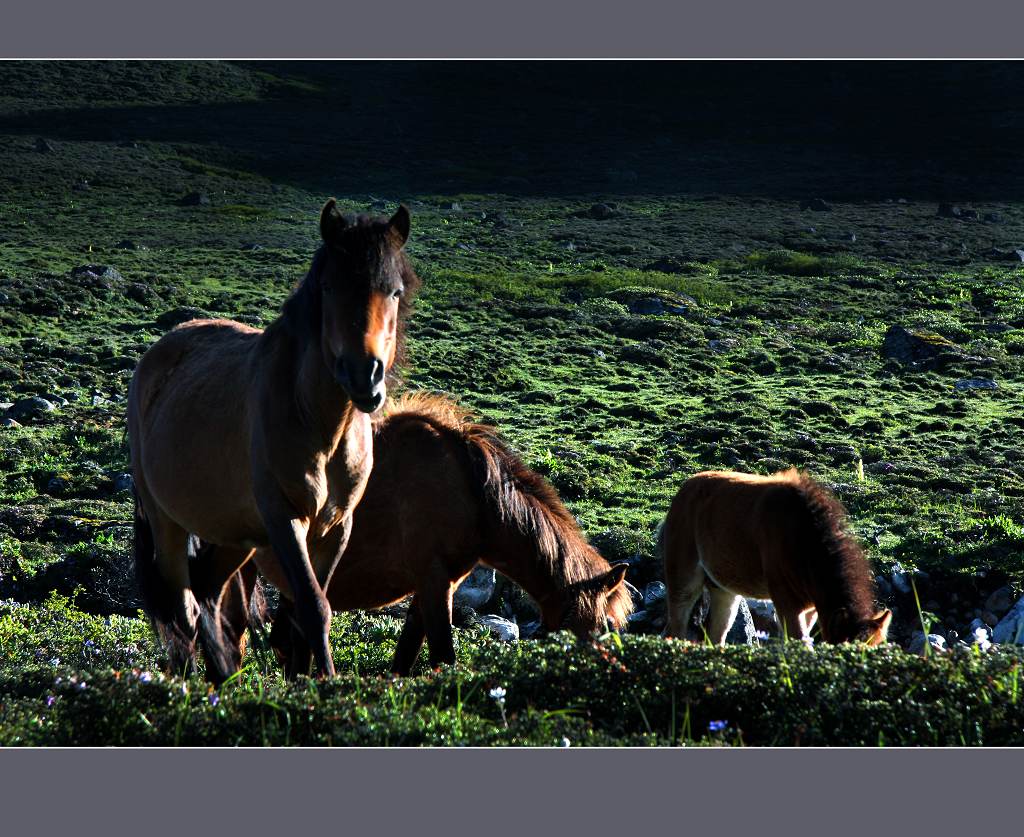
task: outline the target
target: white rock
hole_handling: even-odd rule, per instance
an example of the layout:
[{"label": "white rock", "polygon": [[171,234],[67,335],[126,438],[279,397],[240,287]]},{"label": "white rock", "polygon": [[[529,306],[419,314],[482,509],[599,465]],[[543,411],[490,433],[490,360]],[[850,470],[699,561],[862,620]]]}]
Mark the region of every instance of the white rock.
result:
[{"label": "white rock", "polygon": [[993,630],[992,635],[993,641],[999,643],[1010,643],[1024,645],[1024,597],[1022,597],[998,623]]},{"label": "white rock", "polygon": [[478,610],[488,603],[494,594],[496,583],[496,575],[495,570],[482,566],[477,566],[456,590],[453,599],[455,604],[469,607]]},{"label": "white rock", "polygon": [[503,641],[517,641],[519,638],[519,626],[514,622],[492,614],[488,614],[480,616],[478,621],[480,625],[487,628],[494,636]]}]

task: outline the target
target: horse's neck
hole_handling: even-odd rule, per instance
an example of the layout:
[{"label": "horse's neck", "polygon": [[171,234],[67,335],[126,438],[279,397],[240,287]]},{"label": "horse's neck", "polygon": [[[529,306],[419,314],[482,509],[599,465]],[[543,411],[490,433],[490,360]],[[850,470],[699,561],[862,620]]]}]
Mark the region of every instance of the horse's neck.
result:
[{"label": "horse's neck", "polygon": [[303,345],[293,345],[295,397],[304,422],[308,423],[321,439],[322,447],[331,454],[338,447],[352,421],[353,405],[323,361],[319,345],[312,341],[308,341]]},{"label": "horse's neck", "polygon": [[510,538],[506,535],[492,540],[485,556],[484,561],[520,586],[537,602],[543,606],[550,603],[561,601],[569,584],[549,563],[540,553],[532,539],[517,533],[516,537]]}]

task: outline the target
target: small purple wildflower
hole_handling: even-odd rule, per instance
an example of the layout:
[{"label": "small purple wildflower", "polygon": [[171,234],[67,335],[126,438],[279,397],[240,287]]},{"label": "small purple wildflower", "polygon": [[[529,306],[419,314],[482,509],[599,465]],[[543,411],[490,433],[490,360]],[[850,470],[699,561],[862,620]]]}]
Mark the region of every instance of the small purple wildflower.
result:
[{"label": "small purple wildflower", "polygon": [[51,707],[55,702],[57,698],[53,695],[48,695],[46,701],[47,707]]},{"label": "small purple wildflower", "polygon": [[217,706],[219,702],[219,698],[218,694],[214,692],[208,696],[208,700],[211,706]]},{"label": "small purple wildflower", "polygon": [[728,721],[722,720],[714,720],[708,723],[708,727],[709,731],[714,732],[720,732],[725,729],[728,725]]},{"label": "small purple wildflower", "polygon": [[139,674],[138,678],[141,683],[149,683],[152,679],[152,675],[148,672],[144,671]]}]

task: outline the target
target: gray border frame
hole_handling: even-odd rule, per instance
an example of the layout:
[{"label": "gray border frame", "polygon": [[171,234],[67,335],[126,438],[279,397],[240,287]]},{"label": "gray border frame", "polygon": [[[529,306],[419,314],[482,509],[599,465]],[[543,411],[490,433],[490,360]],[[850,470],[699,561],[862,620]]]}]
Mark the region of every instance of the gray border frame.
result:
[{"label": "gray border frame", "polygon": [[1010,0],[708,0],[704,2],[653,0],[516,0],[512,3],[483,0],[387,0],[383,2],[296,0],[286,3],[263,0],[176,0],[172,3],[145,3],[134,0],[42,0],[5,7],[0,28],[0,56],[11,58],[45,57],[144,58],[382,58],[549,57],[832,58],[851,57],[1005,58],[1020,54],[1020,26],[1024,11]]},{"label": "gray border frame", "polygon": [[[781,830],[798,823],[801,828],[843,833],[864,829],[918,833],[939,824],[944,832],[972,833],[1001,824],[998,800],[1014,804],[1020,754],[1011,750],[824,750],[494,751],[322,750],[282,751],[60,750],[0,751],[0,796],[5,834],[27,829],[158,833],[291,830],[313,824],[335,831],[362,827],[391,833],[407,829],[513,832],[561,830],[611,832]],[[1021,54],[1021,6],[992,0],[861,0],[839,4],[818,0],[709,0],[701,6],[653,0],[611,4],[606,1],[524,0],[500,6],[480,0],[390,0],[376,4],[235,2],[185,0],[145,8],[130,0],[45,0],[5,9],[0,36],[1,57],[245,58],[666,57],[706,58],[1009,58]]]}]

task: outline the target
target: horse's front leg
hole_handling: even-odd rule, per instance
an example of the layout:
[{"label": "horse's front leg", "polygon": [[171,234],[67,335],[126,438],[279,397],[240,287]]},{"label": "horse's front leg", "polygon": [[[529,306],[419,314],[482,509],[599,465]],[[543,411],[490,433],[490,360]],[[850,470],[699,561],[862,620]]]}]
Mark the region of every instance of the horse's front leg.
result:
[{"label": "horse's front leg", "polygon": [[[353,518],[349,516],[331,529],[324,538],[311,538],[307,543],[307,548],[316,577],[322,591],[327,594],[331,579],[350,538]],[[293,607],[284,607],[288,600],[282,600],[279,612],[285,618],[281,630],[287,630],[291,633],[289,639],[281,641],[281,650],[287,649],[287,653],[283,655],[286,677],[293,679],[300,674],[308,674],[312,660],[312,649],[304,637],[293,615]]]},{"label": "horse's front leg", "polygon": [[312,651],[318,676],[334,676],[335,671],[328,640],[332,612],[312,564],[307,547],[310,519],[297,517],[283,499],[274,498],[261,504],[261,510],[270,544],[288,585],[294,605],[293,622]]}]

